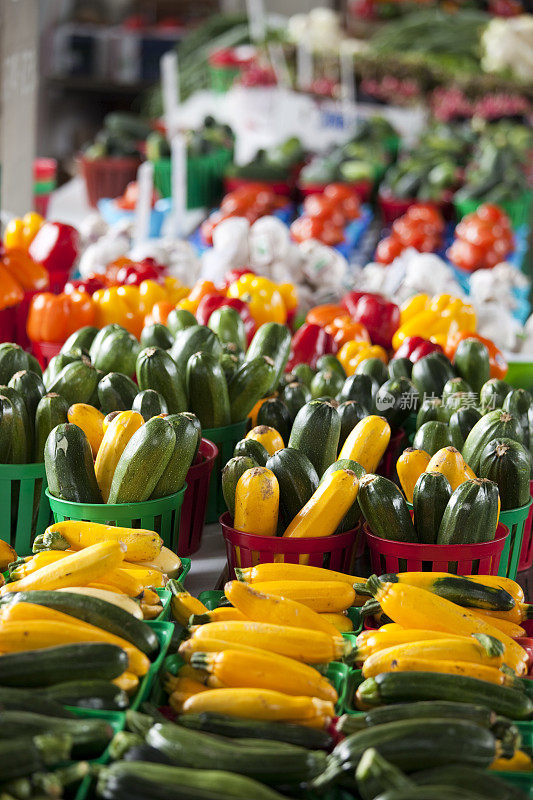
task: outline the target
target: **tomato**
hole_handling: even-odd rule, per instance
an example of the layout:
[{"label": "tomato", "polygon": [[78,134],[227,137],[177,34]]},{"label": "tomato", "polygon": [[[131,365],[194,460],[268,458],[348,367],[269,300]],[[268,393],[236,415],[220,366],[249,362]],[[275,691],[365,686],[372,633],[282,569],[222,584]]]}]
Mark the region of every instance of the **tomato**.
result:
[{"label": "tomato", "polygon": [[417,248],[420,252],[432,252],[436,251],[439,247],[441,243],[440,236],[435,233],[429,233],[424,235],[418,243]]},{"label": "tomato", "polygon": [[318,238],[322,231],[322,221],[317,218],[311,218],[304,215],[295,220],[290,227],[290,232],[294,240],[299,243],[314,238]]},{"label": "tomato", "polygon": [[471,272],[484,266],[485,254],[482,248],[464,240],[460,239],[456,239],[447,251],[447,255],[450,261],[458,267]]},{"label": "tomato", "polygon": [[359,218],[360,214],[360,201],[358,196],[350,187],[345,184],[339,183],[332,183],[325,187],[324,194],[327,197],[337,202],[341,208],[345,218],[351,220]]},{"label": "tomato", "polygon": [[493,223],[476,218],[468,223],[460,236],[463,240],[487,250],[493,247],[495,239],[495,233],[493,229]]},{"label": "tomato", "polygon": [[508,218],[504,211],[497,205],[490,203],[484,203],[478,208],[476,213],[479,218],[480,219],[496,223],[506,220],[508,224]]},{"label": "tomato", "polygon": [[336,227],[343,227],[345,219],[344,215],[337,201],[327,197],[323,194],[316,193],[306,197],[303,206],[304,212],[307,216],[331,221]]},{"label": "tomato", "polygon": [[332,247],[341,243],[344,241],[344,231],[342,226],[337,226],[330,220],[324,220],[322,233],[319,239],[325,244]]},{"label": "tomato", "polygon": [[409,219],[425,222],[433,228],[436,232],[442,233],[445,227],[445,223],[441,213],[433,206],[429,204],[416,204],[409,207],[405,215]]},{"label": "tomato", "polygon": [[395,258],[399,256],[404,249],[404,247],[400,241],[393,235],[383,238],[378,244],[374,256],[374,262],[385,264],[390,264]]}]

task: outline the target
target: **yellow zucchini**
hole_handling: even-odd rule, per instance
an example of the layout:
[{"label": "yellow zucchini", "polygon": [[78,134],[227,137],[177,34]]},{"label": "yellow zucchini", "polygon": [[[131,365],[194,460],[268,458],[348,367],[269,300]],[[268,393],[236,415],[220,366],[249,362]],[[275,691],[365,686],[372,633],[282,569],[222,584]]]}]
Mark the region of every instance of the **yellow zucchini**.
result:
[{"label": "yellow zucchini", "polygon": [[294,581],[287,580],[281,581],[255,582],[251,587],[260,592],[290,599],[321,613],[328,612],[338,613],[344,611],[354,604],[355,596],[355,589],[347,583],[336,581],[325,581],[321,582],[309,581]]},{"label": "yellow zucchini", "polygon": [[427,472],[436,472],[444,475],[450,484],[452,492],[459,486],[467,480],[465,469],[466,464],[461,454],[456,448],[450,446],[441,449],[434,454],[425,470]]},{"label": "yellow zucchini", "polygon": [[57,542],[58,549],[62,549],[60,539],[64,540],[72,550],[78,551],[88,546],[104,541],[117,541],[125,546],[124,559],[131,562],[141,562],[155,560],[162,549],[162,538],[154,531],[143,529],[119,527],[97,523],[69,520],[50,525],[45,532],[46,539],[51,541],[51,547],[54,548],[54,538]]},{"label": "yellow zucchini", "polygon": [[415,672],[429,672],[443,674],[451,674],[465,676],[492,683],[497,685],[513,687],[516,683],[514,678],[496,668],[479,664],[446,660],[437,661],[407,656],[401,656],[394,660],[387,671]]},{"label": "yellow zucchini", "polygon": [[261,720],[302,720],[322,714],[333,716],[334,710],[333,703],[313,697],[288,695],[274,690],[251,688],[236,688],[232,689],[215,689],[193,695],[184,703],[183,714],[209,712],[226,714],[230,716],[249,718]]},{"label": "yellow zucchini", "polygon": [[97,454],[104,435],[103,426],[104,414],[93,406],[83,403],[75,403],[68,410],[68,422],[76,425],[83,430],[90,444],[94,459]]},{"label": "yellow zucchini", "polygon": [[286,563],[262,563],[252,567],[235,569],[236,577],[240,580],[253,584],[257,582],[290,580],[291,581],[313,581],[317,582],[326,581],[344,582],[351,585],[365,583],[367,579],[319,567],[285,562]]},{"label": "yellow zucchini", "polygon": [[352,459],[361,465],[369,473],[374,473],[390,441],[391,430],[387,421],[382,416],[370,415],[361,420],[353,429],[348,436],[339,454],[339,459]]},{"label": "yellow zucchini", "polygon": [[144,424],[144,420],[140,413],[131,410],[122,412],[115,417],[109,425],[104,435],[96,458],[95,467],[96,478],[104,501],[107,502],[114,473],[119,460],[127,444],[135,432]]},{"label": "yellow zucchini", "polygon": [[270,426],[261,425],[253,428],[249,431],[245,438],[255,440],[262,444],[270,455],[274,455],[279,450],[284,448],[284,443],[282,438],[278,431]]},{"label": "yellow zucchini", "polygon": [[263,536],[276,536],[279,506],[279,484],[273,472],[265,467],[257,467],[245,471],[238,480],[235,493],[235,513],[234,526],[236,530]]},{"label": "yellow zucchini", "polygon": [[423,450],[411,448],[406,448],[398,459],[396,465],[397,472],[401,487],[408,502],[412,504],[414,488],[419,477],[426,469],[431,459],[430,455]]},{"label": "yellow zucchini", "polygon": [[323,537],[334,534],[341,521],[356,500],[360,481],[352,470],[341,469],[333,472],[325,478],[315,491],[309,500],[287,527],[283,535],[288,538]]}]

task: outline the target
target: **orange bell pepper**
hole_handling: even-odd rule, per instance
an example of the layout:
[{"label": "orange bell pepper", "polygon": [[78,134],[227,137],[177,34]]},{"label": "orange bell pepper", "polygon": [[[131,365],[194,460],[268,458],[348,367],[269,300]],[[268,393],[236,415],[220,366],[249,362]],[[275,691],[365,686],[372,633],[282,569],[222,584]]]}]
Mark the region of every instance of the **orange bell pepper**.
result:
[{"label": "orange bell pepper", "polygon": [[92,298],[85,292],[75,290],[67,294],[63,293],[58,295],[47,293],[37,294],[33,299],[29,309],[27,323],[27,333],[31,341],[64,342],[69,335],[82,327],[95,324],[95,310]]},{"label": "orange bell pepper", "polygon": [[288,312],[295,310],[298,306],[298,296],[296,288],[293,284],[289,283],[278,284],[278,290],[282,297],[285,307]]},{"label": "orange bell pepper", "polygon": [[282,296],[275,283],[266,278],[247,273],[228,286],[227,297],[239,298],[249,304],[250,313],[258,327],[267,322],[273,321],[284,324],[287,318],[287,311]]},{"label": "orange bell pepper", "polygon": [[360,323],[353,321],[349,315],[344,315],[335,318],[331,323],[325,326],[325,331],[331,335],[336,343],[338,348],[340,348],[349,341],[357,341],[371,343],[371,339],[365,326]]},{"label": "orange bell pepper", "polygon": [[49,287],[49,276],[48,272],[41,264],[34,262],[32,258],[28,255],[27,250],[19,249],[12,249],[7,251],[1,260],[2,265],[11,275],[15,280],[19,282],[24,290],[29,291],[41,291]]},{"label": "orange bell pepper", "polygon": [[12,274],[7,270],[5,266],[0,265],[0,310],[14,306],[21,302],[24,297],[24,292],[22,287]]},{"label": "orange bell pepper", "polygon": [[490,371],[490,378],[504,379],[508,369],[508,364],[501,350],[495,345],[493,341],[474,332],[464,331],[456,331],[450,334],[445,344],[444,351],[447,356],[452,362],[459,343],[467,338],[473,338],[483,343],[487,348],[489,353]]},{"label": "orange bell pepper", "polygon": [[160,323],[166,325],[170,313],[174,308],[174,303],[165,300],[154,304],[150,312],[145,316],[144,323],[145,326],[156,323]]},{"label": "orange bell pepper", "polygon": [[388,360],[386,351],[380,345],[370,345],[364,341],[349,341],[342,346],[341,350],[337,353],[337,357],[344,368],[347,376],[353,375],[357,367],[361,362],[370,358],[378,358],[386,364]]},{"label": "orange bell pepper", "polygon": [[190,310],[194,315],[200,302],[205,295],[214,294],[224,297],[226,293],[224,289],[218,289],[212,281],[206,280],[199,280],[194,285],[185,299],[189,302],[186,310]]},{"label": "orange bell pepper", "polygon": [[333,304],[323,304],[314,307],[306,314],[306,322],[312,324],[316,324],[322,327],[325,327],[333,323],[336,319],[341,318],[350,320],[351,318],[346,313],[346,309],[339,305]]}]

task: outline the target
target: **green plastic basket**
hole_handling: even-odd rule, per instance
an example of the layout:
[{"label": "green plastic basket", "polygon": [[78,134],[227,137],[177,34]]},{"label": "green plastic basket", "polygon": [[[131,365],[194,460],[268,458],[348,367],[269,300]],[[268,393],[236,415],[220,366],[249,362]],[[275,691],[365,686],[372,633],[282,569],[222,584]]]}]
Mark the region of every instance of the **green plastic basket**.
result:
[{"label": "green plastic basket", "polygon": [[202,436],[211,441],[217,446],[219,453],[214,465],[210,482],[206,518],[207,524],[217,522],[220,516],[226,509],[222,491],[222,469],[231,458],[236,444],[244,437],[248,421],[248,419],[224,427],[202,430]]},{"label": "green plastic basket", "polygon": [[142,680],[135,696],[131,701],[129,709],[134,710],[138,709],[142,703],[148,700],[167,654],[174,630],[174,626],[172,622],[154,621],[145,623],[155,631],[160,643],[160,649],[157,658],[152,663],[147,673]]},{"label": "green plastic basket", "polygon": [[[125,714],[121,712],[103,711],[97,713],[98,718],[102,719],[108,722],[112,728],[114,736],[125,728]],[[81,781],[77,790],[74,796],[74,800],[84,800],[92,795],[92,790],[95,779],[94,775],[89,774]],[[109,751],[110,745],[108,745],[102,756],[89,762],[92,765],[103,765],[108,764],[111,759]],[[82,718],[94,717],[96,714],[87,712],[89,710],[74,708],[69,709],[76,715]]]},{"label": "green plastic basket", "polygon": [[0,465],[0,507],[2,511],[0,526],[0,539],[10,544],[16,551],[18,556],[31,555],[34,537],[42,534],[51,521],[51,511],[45,492],[47,486],[44,462],[34,464]]},{"label": "green plastic basket", "polygon": [[172,595],[170,590],[162,588],[157,588],[156,592],[161,600],[163,608],[162,612],[158,616],[154,621],[161,622],[165,622],[169,621],[170,617],[171,607],[171,599]]},{"label": "green plastic basket", "polygon": [[[503,209],[510,219],[513,228],[517,228],[525,225],[530,225],[531,221],[533,202],[533,191],[529,190],[524,192],[521,196],[510,201],[503,201],[496,204]],[[471,199],[460,201],[454,201],[454,206],[456,211],[457,219],[460,220],[468,214],[476,211],[483,202],[483,200]]]},{"label": "green plastic basket", "polygon": [[[533,798],[533,772],[516,772],[494,771],[494,775],[496,775],[522,790],[527,798]],[[525,727],[528,723],[523,724],[519,722],[519,728],[522,738],[522,745],[530,749],[533,747],[533,733],[530,726],[529,730]],[[526,683],[531,683],[531,681],[526,681]]]},{"label": "green plastic basket", "polygon": [[239,67],[219,67],[209,64],[208,70],[210,79],[211,90],[217,94],[224,94],[230,90],[234,82],[239,75],[241,71]]},{"label": "green plastic basket", "polygon": [[533,498],[532,497],[527,504],[521,507],[500,512],[499,522],[506,526],[509,530],[509,535],[506,540],[500,559],[498,574],[503,577],[508,577],[514,580],[517,575],[522,545],[524,530]]},{"label": "green plastic basket", "polygon": [[179,536],[181,508],[187,486],[186,483],[180,491],[164,498],[137,503],[111,504],[83,504],[62,500],[51,495],[46,488],[46,493],[53,513],[55,522],[61,522],[65,520],[79,520],[131,528],[141,528],[156,531],[161,537],[165,546],[176,552]]},{"label": "green plastic basket", "polygon": [[[223,194],[223,182],[224,172],[233,159],[233,150],[222,148],[205,155],[187,157],[187,208],[192,209],[206,207],[211,207],[217,204]],[[154,161],[154,183],[155,187],[162,197],[171,197],[171,158],[163,158]]]}]

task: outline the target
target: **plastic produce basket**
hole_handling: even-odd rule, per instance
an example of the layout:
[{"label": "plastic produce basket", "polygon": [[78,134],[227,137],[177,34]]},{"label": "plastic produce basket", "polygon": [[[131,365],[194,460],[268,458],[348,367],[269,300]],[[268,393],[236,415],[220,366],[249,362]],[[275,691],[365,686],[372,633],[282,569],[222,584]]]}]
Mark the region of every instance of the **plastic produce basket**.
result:
[{"label": "plastic produce basket", "polygon": [[[509,217],[513,228],[517,228],[525,225],[529,226],[531,221],[531,216],[533,204],[533,190],[529,190],[511,201],[506,201],[498,202],[498,206],[502,208]],[[483,202],[483,200],[473,199],[454,202],[456,214],[459,221],[465,216],[476,211]]]},{"label": "plastic produce basket", "polygon": [[141,162],[138,157],[114,157],[100,158],[92,160],[83,157],[80,159],[81,171],[85,182],[89,204],[93,207],[97,206],[98,200],[105,198],[115,198],[123,194],[128,184],[136,180],[138,168]]},{"label": "plastic produce basket", "polygon": [[2,511],[0,526],[0,538],[10,544],[16,551],[19,556],[31,555],[33,541],[37,535],[42,534],[51,521],[50,507],[45,494],[47,486],[44,463],[34,463],[36,464],[0,465],[0,507]]},{"label": "plastic produce basket", "polygon": [[[114,735],[125,729],[125,714],[121,712],[103,711],[98,711],[97,716],[109,723],[113,730]],[[74,796],[74,800],[84,800],[92,795],[92,789],[94,781],[94,776],[89,773],[81,782]],[[110,762],[109,744],[103,754],[98,758],[89,762],[94,765],[104,765]],[[95,713],[84,709],[74,708],[70,708],[70,711],[81,718],[94,717]]]},{"label": "plastic produce basket", "polygon": [[[366,203],[370,201],[373,188],[373,182],[370,180],[363,180],[345,184],[352,189],[362,203]],[[328,184],[327,183],[307,184],[299,182],[298,186],[298,190],[302,197],[304,198],[312,194],[322,194],[325,188]]]},{"label": "plastic produce basket", "polygon": [[[225,148],[220,148],[207,154],[198,156],[188,156],[187,161],[187,208],[191,209],[206,207],[211,207],[217,204],[223,193],[223,178],[226,168],[233,160],[233,150]],[[163,198],[171,197],[171,158],[163,158],[154,161],[154,186]]]},{"label": "plastic produce basket", "polygon": [[378,575],[391,572],[419,571],[446,572],[459,575],[472,574],[485,574],[507,576],[508,559],[502,558],[509,534],[504,525],[500,523],[497,528],[495,540],[478,544],[442,545],[432,545],[392,541],[375,536],[365,524],[364,528],[370,552],[371,570]]},{"label": "plastic produce basket", "polygon": [[[529,506],[529,512],[524,527],[521,552],[519,561],[518,570],[521,571],[530,569],[533,563],[533,504]],[[530,483],[530,494],[533,500],[533,479]]]},{"label": "plastic produce basket", "polygon": [[244,437],[248,421],[246,418],[245,420],[223,427],[203,430],[203,436],[214,444],[218,450],[218,455],[214,462],[212,478],[209,487],[206,521],[208,524],[217,522],[220,516],[226,509],[222,491],[222,469],[231,458],[236,444]]},{"label": "plastic produce basket", "polygon": [[203,438],[200,445],[198,457],[198,463],[193,464],[189,470],[186,477],[187,487],[181,511],[180,533],[177,551],[178,555],[189,555],[197,551],[200,547],[202,533],[206,516],[208,498],[211,476],[218,454],[218,447],[212,442]]},{"label": "plastic produce basket", "polygon": [[[411,206],[425,201],[409,198],[411,199],[396,198],[380,192],[378,195],[378,204],[380,209],[384,224],[388,226],[392,224],[397,218],[404,215]],[[439,201],[430,203],[441,212],[445,219],[450,220],[454,218],[455,210],[454,206],[451,200],[452,194]]]},{"label": "plastic produce basket", "polygon": [[158,588],[155,590],[161,601],[163,608],[162,612],[158,616],[155,621],[161,622],[165,622],[169,621],[170,617],[171,607],[171,601],[172,595],[170,590],[162,588]]},{"label": "plastic produce basket", "polygon": [[396,463],[407,443],[407,439],[404,430],[400,428],[392,435],[388,445],[377,469],[377,473],[391,480],[395,481],[397,476],[396,469]]},{"label": "plastic produce basket", "polygon": [[230,579],[235,577],[235,567],[250,567],[262,563],[299,563],[322,567],[349,574],[353,567],[359,541],[362,537],[362,531],[359,527],[343,533],[325,537],[314,538],[310,537],[296,539],[255,535],[233,529],[231,515],[227,512],[220,517],[220,521],[225,542]]},{"label": "plastic produce basket", "polygon": [[501,566],[502,570],[506,565],[507,573],[499,572],[500,576],[504,574],[512,579],[516,578],[519,566],[522,550],[523,540],[525,528],[530,515],[533,499],[530,498],[529,502],[521,508],[512,509],[500,512],[499,522],[508,527],[509,533],[501,558]]},{"label": "plastic produce basket", "polygon": [[111,504],[82,504],[58,499],[46,491],[54,517],[55,522],[61,522],[65,520],[78,520],[132,528],[142,528],[157,532],[163,540],[164,545],[175,552],[179,542],[181,509],[187,486],[186,483],[180,491],[164,498],[137,503]]}]

